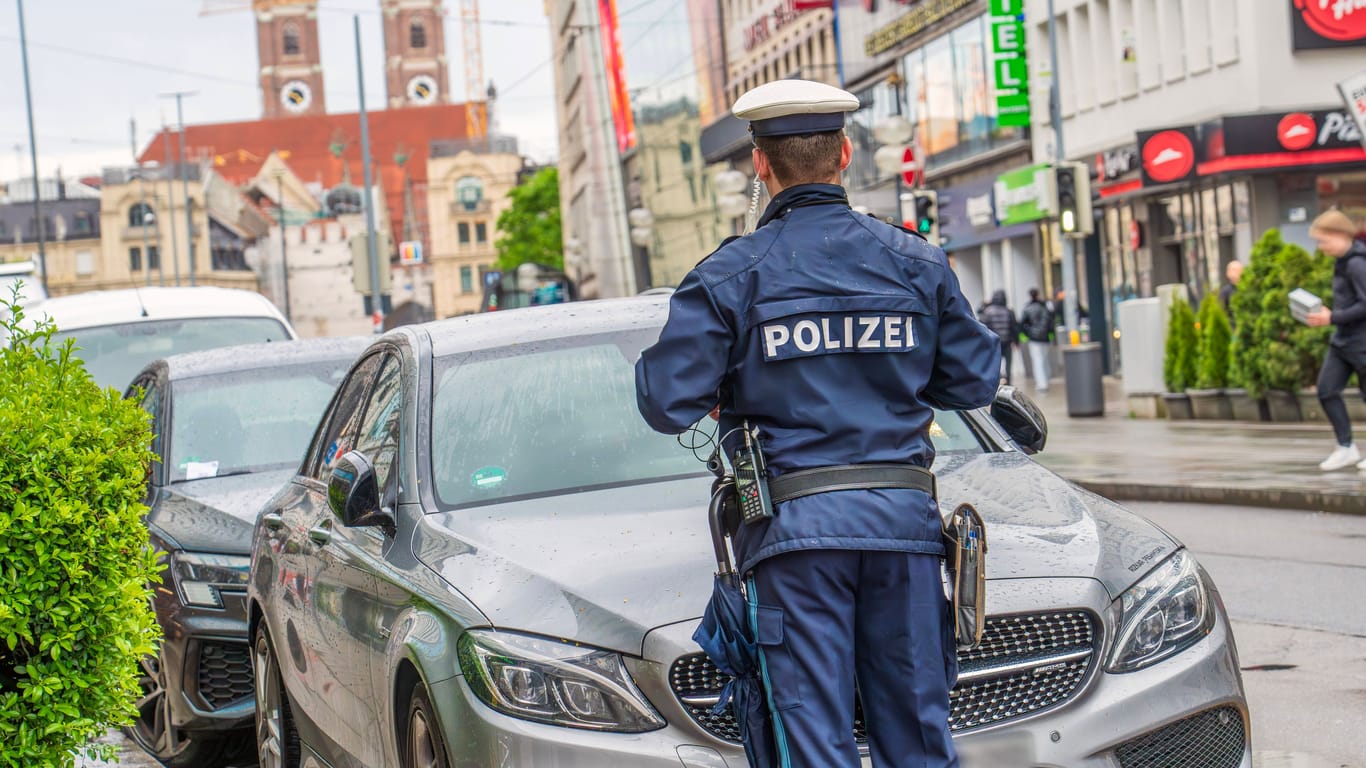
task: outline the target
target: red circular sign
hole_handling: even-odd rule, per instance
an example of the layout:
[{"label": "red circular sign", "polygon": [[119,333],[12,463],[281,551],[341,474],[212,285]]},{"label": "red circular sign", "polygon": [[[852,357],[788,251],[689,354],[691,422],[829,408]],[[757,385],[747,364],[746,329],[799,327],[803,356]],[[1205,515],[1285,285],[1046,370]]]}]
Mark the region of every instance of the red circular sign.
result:
[{"label": "red circular sign", "polygon": [[1366,8],[1351,2],[1325,2],[1321,0],[1295,0],[1295,5],[1307,26],[1320,36],[1335,41],[1350,41],[1366,39]]},{"label": "red circular sign", "polygon": [[1155,181],[1162,183],[1174,181],[1186,177],[1192,170],[1195,163],[1195,151],[1191,140],[1182,131],[1169,130],[1159,132],[1148,138],[1141,151],[1143,166],[1147,175]]},{"label": "red circular sign", "polygon": [[1297,151],[1307,148],[1315,143],[1317,132],[1317,126],[1312,116],[1301,112],[1286,114],[1277,124],[1277,138],[1282,147],[1290,151]]},{"label": "red circular sign", "polygon": [[913,146],[907,146],[903,152],[902,165],[902,178],[904,183],[908,186],[914,186],[917,182],[919,170],[919,166]]}]

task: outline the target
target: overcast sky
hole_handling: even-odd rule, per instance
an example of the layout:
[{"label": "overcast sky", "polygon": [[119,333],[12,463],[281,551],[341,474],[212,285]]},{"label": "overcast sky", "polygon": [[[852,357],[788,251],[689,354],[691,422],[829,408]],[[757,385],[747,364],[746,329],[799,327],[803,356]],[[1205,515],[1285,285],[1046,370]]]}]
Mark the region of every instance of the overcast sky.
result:
[{"label": "overcast sky", "polygon": [[[175,101],[158,95],[179,90],[198,92],[185,100],[185,121],[190,124],[258,119],[261,111],[253,15],[247,10],[201,17],[201,7],[231,7],[236,0],[24,0],[41,176],[50,177],[59,165],[66,177],[98,172],[103,167],[131,162],[130,118],[136,118],[139,150],[144,147],[163,122],[175,122]],[[496,118],[500,131],[518,137],[522,152],[539,161],[553,160],[558,152],[549,32],[541,0],[484,0],[481,5],[485,79],[493,80],[499,91]],[[378,0],[320,0],[319,19],[327,104],[330,112],[354,112],[359,104],[351,17],[360,14],[368,107],[375,110],[384,104],[383,49]],[[0,0],[0,181],[30,174],[16,0]],[[464,89],[463,52],[458,3],[446,1],[446,44],[452,92],[462,101]]]}]

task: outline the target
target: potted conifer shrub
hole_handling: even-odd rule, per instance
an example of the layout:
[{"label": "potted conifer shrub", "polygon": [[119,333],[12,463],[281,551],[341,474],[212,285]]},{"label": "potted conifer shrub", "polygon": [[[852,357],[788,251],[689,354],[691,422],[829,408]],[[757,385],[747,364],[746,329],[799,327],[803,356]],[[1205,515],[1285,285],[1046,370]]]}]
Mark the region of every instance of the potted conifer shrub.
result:
[{"label": "potted conifer shrub", "polygon": [[1233,418],[1231,404],[1223,391],[1228,383],[1228,367],[1231,330],[1228,318],[1216,295],[1209,292],[1201,303],[1197,318],[1196,373],[1193,389],[1187,389],[1194,418],[1205,420],[1229,420]]},{"label": "potted conifer shrub", "polygon": [[1269,417],[1265,400],[1254,396],[1249,390],[1245,345],[1239,333],[1234,329],[1229,347],[1229,357],[1228,378],[1230,387],[1225,389],[1225,394],[1229,402],[1233,419],[1240,421],[1257,422],[1267,421]]},{"label": "potted conifer shrub", "polygon": [[1186,391],[1195,382],[1196,318],[1188,303],[1182,299],[1176,299],[1171,303],[1164,358],[1164,383],[1168,391],[1162,395],[1169,420],[1188,420],[1192,418],[1191,401]]}]

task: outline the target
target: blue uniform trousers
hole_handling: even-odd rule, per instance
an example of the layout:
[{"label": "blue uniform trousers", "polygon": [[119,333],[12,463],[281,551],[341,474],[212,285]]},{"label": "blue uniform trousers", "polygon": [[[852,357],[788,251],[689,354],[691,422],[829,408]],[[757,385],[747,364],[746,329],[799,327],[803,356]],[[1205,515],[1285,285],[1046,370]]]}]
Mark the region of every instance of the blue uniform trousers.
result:
[{"label": "blue uniform trousers", "polygon": [[956,768],[958,762],[948,729],[949,691],[957,676],[957,663],[937,556],[902,552],[812,549],[785,553],[764,559],[754,567],[747,583],[752,622],[756,631],[782,765],[792,768],[858,768],[859,757],[853,733],[856,679],[875,768]]}]

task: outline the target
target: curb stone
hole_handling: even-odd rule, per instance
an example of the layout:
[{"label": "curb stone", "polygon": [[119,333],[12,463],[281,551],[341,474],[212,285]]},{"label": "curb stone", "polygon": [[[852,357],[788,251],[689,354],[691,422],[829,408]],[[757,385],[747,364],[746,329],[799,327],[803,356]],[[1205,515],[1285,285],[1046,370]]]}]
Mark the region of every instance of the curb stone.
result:
[{"label": "curb stone", "polygon": [[1178,486],[1071,479],[1074,483],[1088,490],[1116,501],[1137,501],[1248,506],[1361,515],[1366,515],[1366,495],[1349,493],[1298,489],[1259,489],[1201,486]]}]

